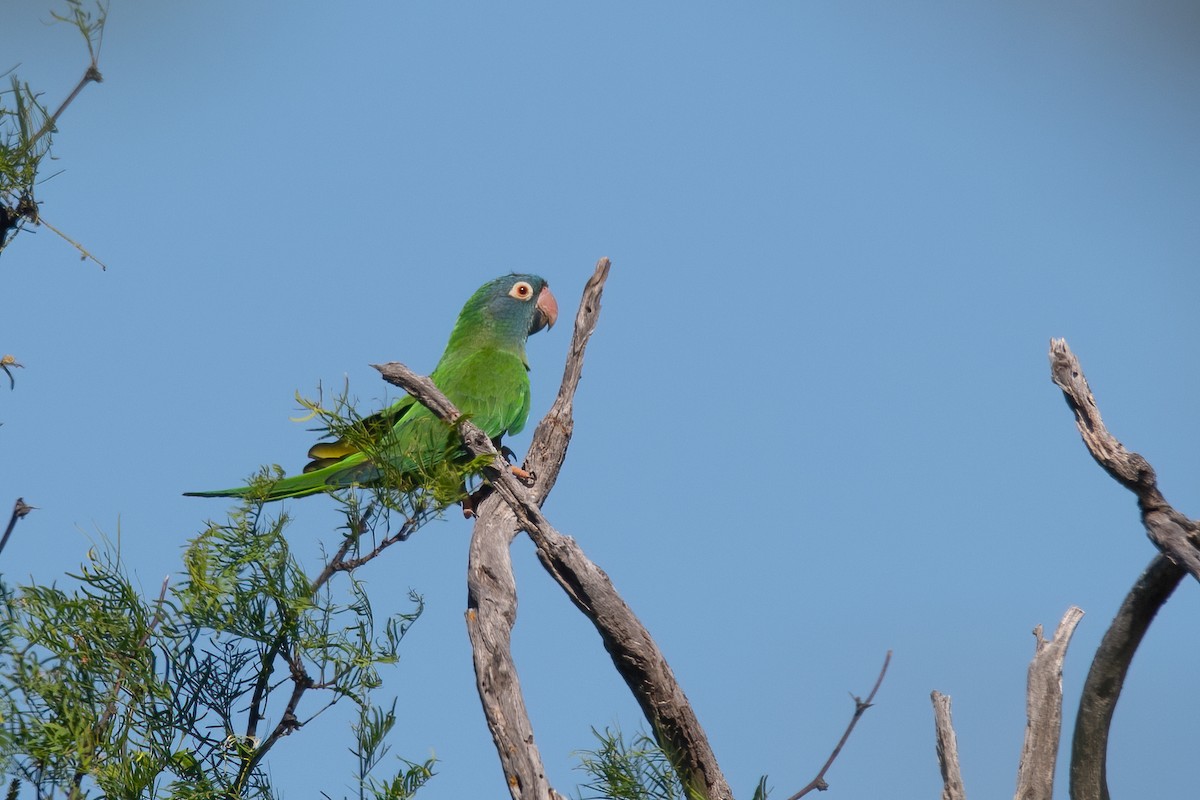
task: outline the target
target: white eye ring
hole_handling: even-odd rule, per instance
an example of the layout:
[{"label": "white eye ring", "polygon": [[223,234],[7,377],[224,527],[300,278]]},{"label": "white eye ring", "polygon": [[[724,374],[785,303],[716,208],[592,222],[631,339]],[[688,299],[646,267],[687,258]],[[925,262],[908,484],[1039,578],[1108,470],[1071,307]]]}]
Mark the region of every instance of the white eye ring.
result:
[{"label": "white eye ring", "polygon": [[509,296],[522,301],[527,301],[533,297],[533,287],[527,281],[518,281],[512,288],[509,293]]}]

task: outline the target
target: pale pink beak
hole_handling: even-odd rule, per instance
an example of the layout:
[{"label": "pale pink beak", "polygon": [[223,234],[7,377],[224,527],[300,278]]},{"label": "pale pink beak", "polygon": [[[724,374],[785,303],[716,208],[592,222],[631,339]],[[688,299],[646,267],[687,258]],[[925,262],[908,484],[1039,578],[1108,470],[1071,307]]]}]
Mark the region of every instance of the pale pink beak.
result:
[{"label": "pale pink beak", "polygon": [[547,286],[544,286],[537,299],[535,312],[529,333],[533,334],[544,328],[552,328],[556,321],[558,316],[558,307],[556,299]]}]

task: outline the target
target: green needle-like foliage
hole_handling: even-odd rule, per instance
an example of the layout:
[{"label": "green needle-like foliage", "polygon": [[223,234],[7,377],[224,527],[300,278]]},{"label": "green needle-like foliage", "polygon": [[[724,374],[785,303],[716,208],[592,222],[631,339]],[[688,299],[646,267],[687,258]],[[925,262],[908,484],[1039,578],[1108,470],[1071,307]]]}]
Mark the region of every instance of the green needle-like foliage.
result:
[{"label": "green needle-like foliage", "polygon": [[164,604],[146,603],[124,575],[117,560],[98,554],[73,577],[79,586],[70,592],[51,586],[26,586],[1,597],[4,620],[0,667],[3,671],[4,704],[3,722],[6,770],[36,787],[40,796],[83,796],[85,782],[111,797],[140,797],[151,789],[170,761],[177,730],[188,723],[173,712],[174,690],[165,679],[160,652],[156,652],[155,629],[168,609]]},{"label": "green needle-like foliage", "polygon": [[627,744],[620,729],[606,729],[602,732],[593,727],[592,731],[599,743],[598,749],[578,753],[580,760],[579,768],[590,776],[590,780],[579,787],[581,800],[703,800],[701,795],[686,792],[667,754],[652,738],[640,732]]},{"label": "green needle-like foliage", "polygon": [[273,796],[264,760],[283,736],[305,726],[341,699],[358,704],[362,722],[354,734],[363,797],[407,798],[432,775],[432,761],[419,765],[400,759],[393,776],[375,778],[387,749],[384,739],[396,722],[394,703],[386,712],[373,705],[372,691],[381,685],[380,667],[397,662],[403,636],[422,611],[421,597],[411,594],[412,608],[377,621],[364,588],[345,559],[357,555],[357,539],[375,532],[353,502],[346,507],[349,533],[323,569],[310,578],[284,538],[287,514],[264,515],[261,505],[247,499],[222,523],[211,523],[186,549],[184,579],[152,600],[138,592],[109,545],[97,550],[77,575],[68,576],[74,586],[24,586],[10,592],[0,584],[0,768],[41,797],[182,798],[252,798]]},{"label": "green needle-like foliage", "polygon": [[[50,153],[52,136],[55,131],[58,118],[86,84],[102,80],[97,65],[107,17],[107,5],[97,2],[94,10],[81,0],[66,0],[66,12],[51,12],[52,19],[76,27],[85,39],[90,63],[77,87],[52,114],[39,102],[38,95],[15,75],[10,76],[11,88],[0,92],[0,252],[27,223],[39,221],[38,203],[34,198],[34,187],[39,181],[39,170]],[[76,243],[72,242],[87,258],[91,255]]]},{"label": "green needle-like foliage", "polygon": [[[375,507],[400,514],[408,526],[409,535],[431,518],[450,506],[463,500],[466,495],[466,488],[477,484],[482,471],[492,460],[486,456],[465,461],[454,457],[459,449],[457,433],[445,437],[444,451],[439,456],[401,467],[386,452],[387,443],[379,427],[388,421],[377,415],[363,417],[350,397],[347,385],[327,405],[320,390],[316,400],[297,396],[297,401],[307,413],[307,417],[320,423],[314,430],[324,438],[344,441],[369,458],[382,473],[382,479],[367,489]],[[281,476],[275,475],[263,485],[264,493],[269,494],[273,484]],[[437,420],[437,429],[449,431],[453,426]]]},{"label": "green needle-like foliage", "polygon": [[386,737],[397,721],[395,710],[396,704],[394,700],[391,706],[386,712],[382,708],[361,706],[359,722],[354,727],[357,746],[351,750],[358,760],[359,800],[408,800],[434,775],[433,768],[436,761],[432,758],[420,764],[400,758],[402,769],[389,779],[382,781],[372,776],[372,772],[380,763],[390,749],[386,742]]},{"label": "green needle-like foliage", "polygon": [[9,89],[0,92],[0,252],[24,223],[37,218],[37,207],[33,200],[33,190],[43,158],[49,153],[52,138],[49,130],[37,138],[38,132],[42,130],[48,115],[29,85],[12,74]]}]

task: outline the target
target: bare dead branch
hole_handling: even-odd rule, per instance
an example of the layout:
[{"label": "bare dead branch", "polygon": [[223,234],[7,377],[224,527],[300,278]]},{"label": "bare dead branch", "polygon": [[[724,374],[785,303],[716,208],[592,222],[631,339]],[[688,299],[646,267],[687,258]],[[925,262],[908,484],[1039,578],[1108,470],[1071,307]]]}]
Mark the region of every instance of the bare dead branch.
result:
[{"label": "bare dead branch", "polygon": [[[533,735],[511,652],[511,631],[516,619],[517,599],[509,545],[519,530],[511,510],[497,498],[479,507],[469,552],[467,627],[472,646],[478,690],[512,797],[560,797],[549,785]],[[538,425],[524,466],[538,476],[532,492],[540,505],[556,482],[573,430],[573,398],[581,376],[583,356],[598,319],[602,290],[610,268],[609,259],[601,259],[585,287],[576,319],[562,383],[552,408]]]},{"label": "bare dead branch", "polygon": [[546,797],[557,800],[562,797],[550,786],[534,736],[511,651],[511,632],[516,620],[517,596],[510,550],[515,524],[511,510],[493,495],[480,506],[470,545],[468,569],[468,602],[465,616],[468,635],[471,642],[477,688],[511,796],[515,800]]},{"label": "bare dead branch", "polygon": [[76,86],[55,112],[46,119],[42,126],[28,141],[25,148],[25,152],[30,152],[38,140],[56,127],[58,120],[68,107],[88,84],[94,82],[98,83],[102,82],[103,78],[96,65],[95,56]]},{"label": "bare dead branch", "polygon": [[889,650],[875,684],[865,700],[855,696],[855,710],[847,727],[827,760],[813,780],[787,800],[797,800],[814,790],[825,791],[828,787],[825,776],[845,745],[859,720],[868,708],[872,707],[874,698],[884,679],[893,653]]},{"label": "bare dead branch", "polygon": [[1200,581],[1200,525],[1176,511],[1165,499],[1157,487],[1155,471],[1141,455],[1128,451],[1106,428],[1079,362],[1064,339],[1051,340],[1050,355],[1052,379],[1062,390],[1067,403],[1074,413],[1080,434],[1093,458],[1116,480],[1136,495],[1147,535],[1158,548]]},{"label": "bare dead branch", "polygon": [[943,780],[942,800],[966,800],[966,796],[959,764],[956,738],[951,717],[951,698],[935,690],[930,694],[934,710],[937,755]]},{"label": "bare dead branch", "polygon": [[[477,675],[484,707],[505,770],[510,792],[515,799],[548,796],[535,791],[545,783],[523,702],[510,696],[519,692],[507,644],[517,604],[507,549],[514,530],[525,530],[533,540],[543,565],[596,627],[617,668],[638,701],[660,745],[671,756],[685,785],[711,800],[733,798],[701,726],[655,642],[598,567],[586,557],[575,542],[552,528],[538,507],[555,481],[572,434],[572,396],[581,374],[584,349],[593,329],[609,260],[601,259],[585,291],[576,322],[576,330],[558,399],[536,430],[525,468],[537,474],[537,483],[531,491],[516,481],[483,432],[465,420],[432,383],[398,363],[376,366],[386,380],[406,390],[442,419],[458,424],[466,446],[474,455],[490,454],[494,460],[488,476],[499,498],[489,498],[480,508],[475,537],[489,540],[472,544],[472,561],[468,578],[471,595],[467,616],[473,643],[482,649],[476,653]],[[513,757],[513,751],[525,750],[523,768]]]},{"label": "bare dead branch", "polygon": [[671,758],[686,788],[709,800],[728,800],[733,796],[720,769],[707,737],[682,689],[653,638],[616,591],[607,575],[587,558],[574,540],[561,534],[546,521],[537,506],[521,495],[522,487],[510,476],[506,476],[501,494],[517,514],[518,522],[534,542],[543,565],[596,628],[617,670],[633,693],[653,731],[658,743]]},{"label": "bare dead branch", "polygon": [[11,516],[4,533],[0,541],[0,553],[4,549],[17,521],[25,516],[36,508],[25,503],[23,498],[18,498],[15,502]]},{"label": "bare dead branch", "polygon": [[107,270],[107,265],[88,250],[80,243],[64,232],[48,222],[44,216],[39,213],[37,223],[46,227],[79,251],[81,260],[91,260],[101,267],[103,272]]},{"label": "bare dead branch", "polygon": [[1147,535],[1163,554],[1150,564],[1129,593],[1097,651],[1084,686],[1073,739],[1070,789],[1073,800],[1105,800],[1109,797],[1106,780],[1106,750],[1113,714],[1132,658],[1152,620],[1186,573],[1200,580],[1200,525],[1170,507],[1158,488],[1154,469],[1142,456],[1130,452],[1108,432],[1078,360],[1063,338],[1050,341],[1051,374],[1074,414],[1079,432],[1093,458],[1116,480],[1136,495]]},{"label": "bare dead branch", "polygon": [[1147,567],[1129,592],[1099,646],[1084,684],[1073,736],[1070,769],[1070,793],[1073,800],[1108,800],[1106,759],[1109,730],[1123,683],[1136,650],[1158,611],[1188,573],[1164,554],[1159,554]]},{"label": "bare dead branch", "polygon": [[1084,612],[1073,606],[1066,611],[1058,626],[1053,639],[1048,641],[1043,638],[1041,624],[1035,628],[1035,654],[1028,669],[1027,690],[1027,724],[1018,773],[1015,800],[1052,800],[1054,775],[1061,729],[1062,707],[1062,668],[1070,640]]}]

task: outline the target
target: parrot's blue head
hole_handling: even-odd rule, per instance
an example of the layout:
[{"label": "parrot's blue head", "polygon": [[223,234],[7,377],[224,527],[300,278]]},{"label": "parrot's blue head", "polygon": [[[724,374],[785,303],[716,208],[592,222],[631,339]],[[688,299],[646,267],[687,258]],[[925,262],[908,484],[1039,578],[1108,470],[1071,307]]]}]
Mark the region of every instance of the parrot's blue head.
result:
[{"label": "parrot's blue head", "polygon": [[538,275],[513,273],[493,280],[481,287],[465,305],[460,315],[460,322],[488,328],[501,337],[523,339],[545,328],[553,326],[558,314],[557,302],[544,279]]},{"label": "parrot's blue head", "polygon": [[477,346],[485,344],[506,349],[514,348],[522,352],[527,336],[554,325],[558,315],[557,303],[544,278],[536,275],[515,273],[492,280],[478,289],[463,307],[451,337],[451,345],[464,344],[469,340]]}]

